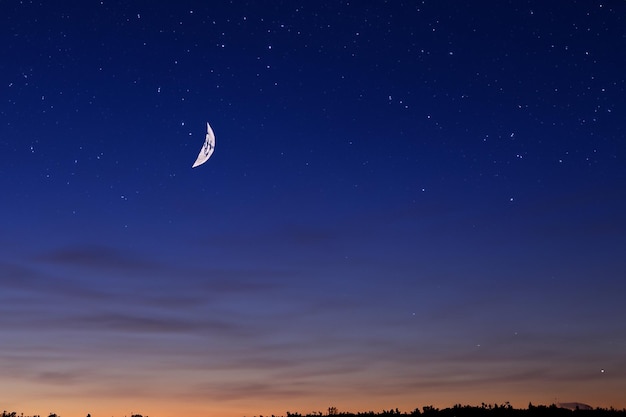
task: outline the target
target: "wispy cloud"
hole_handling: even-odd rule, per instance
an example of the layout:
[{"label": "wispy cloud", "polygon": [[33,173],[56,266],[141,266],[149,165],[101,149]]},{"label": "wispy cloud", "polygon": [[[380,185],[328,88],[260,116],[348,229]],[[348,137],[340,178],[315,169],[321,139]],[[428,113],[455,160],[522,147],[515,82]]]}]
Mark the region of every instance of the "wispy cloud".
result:
[{"label": "wispy cloud", "polygon": [[69,246],[64,248],[56,249],[37,255],[35,260],[66,267],[74,267],[92,269],[113,269],[129,271],[152,271],[159,268],[160,263],[145,258],[137,254],[107,246],[86,244],[78,246]]}]

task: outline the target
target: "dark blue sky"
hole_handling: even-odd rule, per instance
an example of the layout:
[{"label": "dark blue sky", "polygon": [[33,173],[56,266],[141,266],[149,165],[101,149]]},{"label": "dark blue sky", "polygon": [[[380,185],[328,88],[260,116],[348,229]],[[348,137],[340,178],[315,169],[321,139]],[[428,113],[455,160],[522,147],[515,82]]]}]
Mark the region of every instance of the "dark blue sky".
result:
[{"label": "dark blue sky", "polygon": [[[94,415],[208,415],[239,416],[337,408],[351,411],[509,401],[515,405],[573,401],[624,408],[626,309],[622,300],[626,284],[626,3],[622,1],[511,1],[467,2],[107,1],[5,1],[0,4],[0,179],[2,219],[0,226],[0,407],[29,414]],[[207,120],[216,132],[216,151],[206,165],[190,168],[203,142]]]}]

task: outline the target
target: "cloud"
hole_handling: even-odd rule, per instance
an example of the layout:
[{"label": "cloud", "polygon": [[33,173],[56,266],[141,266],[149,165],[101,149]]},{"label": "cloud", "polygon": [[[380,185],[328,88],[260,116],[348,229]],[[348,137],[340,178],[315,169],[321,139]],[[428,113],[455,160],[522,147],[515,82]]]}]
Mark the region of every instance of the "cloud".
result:
[{"label": "cloud", "polygon": [[[46,304],[64,302],[71,300],[97,301],[105,299],[107,294],[79,280],[65,276],[61,276],[30,266],[24,266],[12,263],[0,263],[0,287],[3,291],[0,295],[0,299],[7,295],[6,300],[0,305],[0,309],[11,306],[11,308],[21,307],[35,310]],[[10,290],[11,296],[7,296]]]},{"label": "cloud", "polygon": [[149,271],[158,270],[161,265],[157,262],[151,261],[132,253],[128,251],[122,251],[111,247],[96,245],[83,245],[54,250],[40,255],[35,259],[45,262],[67,267],[72,267],[106,269],[117,269],[135,271]]},{"label": "cloud", "polygon": [[63,384],[64,385],[75,385],[82,382],[84,379],[85,375],[84,371],[76,371],[72,372],[62,371],[45,371],[38,373],[35,378],[40,382],[51,385]]},{"label": "cloud", "polygon": [[148,257],[130,251],[102,245],[75,245],[59,249],[50,250],[33,257],[33,261],[62,268],[66,274],[73,270],[82,272],[81,276],[86,280],[91,276],[114,277],[122,276],[154,286],[155,283],[168,284],[175,293],[178,289],[203,290],[219,293],[254,292],[276,288],[275,278],[289,276],[289,271],[276,269],[246,268],[235,266],[224,267],[218,258],[201,266],[189,264],[168,262],[160,259],[158,255],[154,254]]},{"label": "cloud", "polygon": [[[166,317],[185,317],[198,313],[234,317],[233,310],[240,310],[243,303],[253,306],[263,302],[267,305],[275,305],[275,300],[286,287],[291,272],[271,269],[228,267],[212,264],[207,267],[193,267],[147,258],[131,252],[109,247],[89,245],[76,245],[47,251],[30,257],[28,266],[0,261],[0,301],[0,310],[11,310],[13,314],[0,318],[0,326],[34,325],[34,323],[77,327],[80,322],[89,321],[97,327],[151,329],[198,329],[203,326],[186,318],[179,323]],[[94,314],[133,310],[132,316],[92,316],[88,318],[80,311],[99,312]],[[205,326],[217,329],[222,325],[216,322]],[[156,317],[167,318],[152,320]]]},{"label": "cloud", "polygon": [[317,390],[317,387],[305,384],[286,380],[284,381],[262,382],[240,381],[231,382],[225,381],[198,384],[190,388],[188,397],[197,398],[202,398],[221,401],[231,401],[255,399],[272,400],[281,400],[285,398],[304,397],[309,396]]},{"label": "cloud", "polygon": [[31,268],[23,267],[23,266],[11,263],[0,262],[0,285],[6,289],[21,289],[30,287],[34,285],[39,285],[47,283],[44,276],[39,272]]}]

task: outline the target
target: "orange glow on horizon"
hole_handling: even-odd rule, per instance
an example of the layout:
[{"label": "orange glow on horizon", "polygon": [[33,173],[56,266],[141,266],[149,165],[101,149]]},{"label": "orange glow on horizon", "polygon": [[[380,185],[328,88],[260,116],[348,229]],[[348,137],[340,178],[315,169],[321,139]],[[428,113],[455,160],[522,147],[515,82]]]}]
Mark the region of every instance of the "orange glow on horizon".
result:
[{"label": "orange glow on horizon", "polygon": [[[354,412],[379,411],[398,408],[401,412],[409,412],[417,408],[421,410],[423,406],[433,406],[441,409],[459,404],[464,405],[479,406],[483,403],[490,404],[503,404],[508,401],[514,408],[527,408],[529,403],[536,405],[548,405],[558,402],[579,402],[588,404],[594,407],[622,409],[626,407],[626,402],[617,400],[622,393],[605,391],[601,385],[595,393],[579,385],[578,389],[571,388],[578,384],[568,383],[558,387],[544,386],[545,393],[540,395],[536,393],[537,386],[515,386],[516,391],[513,395],[511,387],[493,387],[488,391],[481,392],[468,386],[467,389],[424,389],[420,392],[361,396],[357,393],[327,394],[324,399],[321,395],[308,397],[263,399],[257,398],[217,401],[202,400],[201,398],[185,398],[177,399],[167,395],[134,399],[130,398],[105,398],[70,396],[22,395],[14,389],[9,389],[4,393],[13,395],[13,401],[3,403],[4,410],[46,417],[52,412],[62,417],[83,417],[90,413],[92,417],[128,417],[132,414],[140,414],[146,417],[204,417],[208,416],[237,417],[267,415],[285,415],[287,411],[301,413],[326,412],[329,406],[336,407],[339,411]],[[28,388],[23,385],[21,389]]]}]

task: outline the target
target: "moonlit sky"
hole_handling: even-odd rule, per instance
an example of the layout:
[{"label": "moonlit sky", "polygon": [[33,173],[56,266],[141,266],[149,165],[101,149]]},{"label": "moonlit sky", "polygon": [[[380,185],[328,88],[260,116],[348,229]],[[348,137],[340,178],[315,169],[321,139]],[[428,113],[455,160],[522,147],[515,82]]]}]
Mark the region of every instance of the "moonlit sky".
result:
[{"label": "moonlit sky", "polygon": [[[514,407],[576,400],[597,407],[626,408],[626,31],[626,2],[622,1],[242,1],[2,0],[0,10],[0,408],[27,414],[106,417],[139,413],[154,417],[247,416],[328,410],[359,411],[510,402]],[[216,132],[216,151],[205,165],[190,168],[203,143],[207,120]]]}]

